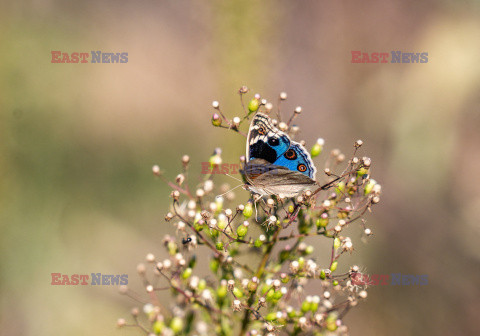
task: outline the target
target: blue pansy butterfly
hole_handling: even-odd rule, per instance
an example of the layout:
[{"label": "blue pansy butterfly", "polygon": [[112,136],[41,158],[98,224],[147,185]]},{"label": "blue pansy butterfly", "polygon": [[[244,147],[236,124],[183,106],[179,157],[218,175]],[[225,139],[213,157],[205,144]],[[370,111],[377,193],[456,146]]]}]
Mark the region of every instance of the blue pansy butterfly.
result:
[{"label": "blue pansy butterfly", "polygon": [[262,195],[282,195],[286,197],[293,197],[297,195],[302,191],[318,185],[315,179],[316,168],[313,163],[310,155],[302,145],[290,139],[288,135],[275,127],[269,117],[261,113],[257,113],[251,123],[247,137],[246,150],[246,162],[243,173],[247,182],[247,188],[255,193]]}]

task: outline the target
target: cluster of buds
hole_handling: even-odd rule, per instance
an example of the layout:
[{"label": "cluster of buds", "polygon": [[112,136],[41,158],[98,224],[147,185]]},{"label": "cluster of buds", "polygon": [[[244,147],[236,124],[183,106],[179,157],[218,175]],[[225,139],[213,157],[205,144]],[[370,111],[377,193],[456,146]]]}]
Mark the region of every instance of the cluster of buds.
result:
[{"label": "cluster of buds", "polygon": [[[329,333],[343,335],[349,332],[343,321],[345,314],[367,297],[366,284],[351,280],[359,274],[359,267],[342,264],[342,254],[354,252],[354,237],[346,236],[350,225],[360,225],[364,233],[360,238],[365,239],[372,236],[372,230],[366,226],[365,217],[380,200],[381,186],[371,177],[372,159],[357,155],[364,142],[356,140],[349,158],[338,149],[332,149],[326,159],[324,174],[319,182],[324,185],[317,190],[308,190],[293,198],[276,195],[263,198],[245,191],[243,196],[250,196],[249,201],[236,203],[235,193],[227,186],[218,182],[216,175],[206,175],[200,183],[189,184],[190,157],[182,156],[182,171],[171,181],[166,178],[157,165],[153,167],[153,174],[166,182],[172,189],[170,194],[171,206],[164,220],[173,225],[176,236],[165,236],[162,243],[165,250],[158,259],[152,252],[146,255],[146,263],[138,264],[137,271],[145,286],[143,296],[123,286],[120,292],[144,303],[143,310],[136,308],[132,311],[133,323],[128,324],[125,319],[118,320],[118,327],[135,326],[150,335],[305,335]],[[274,124],[292,137],[299,135],[299,128],[292,123],[303,112],[301,107],[295,107],[289,118],[282,120],[279,106],[274,109],[273,104],[256,93],[247,104],[242,100],[250,90],[244,86],[239,91],[244,112],[241,117],[226,118],[218,101],[213,102],[212,124],[245,136],[244,122],[257,112],[269,114]],[[311,242],[315,238],[315,246],[327,244],[332,247],[328,263],[320,263]],[[312,158],[320,157],[326,142],[320,137],[310,149]],[[222,164],[222,151],[217,147],[209,159],[210,164],[214,167]],[[160,293],[169,289],[173,299],[166,305],[160,298]],[[209,257],[209,270],[197,266],[197,259]],[[282,92],[278,98],[278,104],[286,102],[287,94]],[[245,162],[244,155],[239,162]]]}]

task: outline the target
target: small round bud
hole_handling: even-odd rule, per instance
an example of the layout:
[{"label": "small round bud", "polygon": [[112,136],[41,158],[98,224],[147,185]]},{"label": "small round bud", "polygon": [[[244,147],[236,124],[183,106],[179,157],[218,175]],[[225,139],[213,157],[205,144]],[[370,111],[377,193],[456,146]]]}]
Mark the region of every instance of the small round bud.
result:
[{"label": "small round bud", "polygon": [[294,111],[295,114],[300,114],[302,112],[302,108],[299,106],[297,106]]},{"label": "small round bud", "polygon": [[366,228],[364,231],[365,235],[369,236],[372,235],[372,232],[370,228]]},{"label": "small round bud", "polygon": [[197,189],[196,192],[196,196],[199,198],[203,197],[205,195],[205,191],[202,189]]},{"label": "small round bud", "polygon": [[241,119],[238,117],[234,117],[232,121],[233,127],[238,128],[240,124]]},{"label": "small round bud", "polygon": [[271,103],[267,103],[266,105],[265,103],[265,108],[268,114],[273,108],[273,104]]},{"label": "small round bud", "polygon": [[174,190],[175,191],[172,191],[171,196],[175,201],[179,201],[178,200],[180,196],[180,192],[178,190]]},{"label": "small round bud", "polygon": [[211,121],[212,125],[217,127],[222,125],[222,120],[219,114],[218,113],[214,113],[212,116]]},{"label": "small round bud", "polygon": [[159,176],[161,175],[160,168],[158,165],[154,165],[152,168],[152,171],[155,176]]},{"label": "small round bud", "polygon": [[122,318],[119,318],[117,321],[117,327],[122,327],[126,325],[126,320]]},{"label": "small round bud", "polygon": [[371,159],[367,157],[363,157],[362,159],[362,163],[364,167],[368,167],[367,168],[371,166]]},{"label": "small round bud", "polygon": [[242,94],[246,94],[249,90],[250,89],[246,86],[242,86],[239,90],[239,93]]},{"label": "small round bud", "polygon": [[176,183],[180,186],[182,185],[185,179],[185,176],[182,174],[178,174],[176,177]]},{"label": "small round bud", "polygon": [[185,165],[189,163],[190,159],[191,158],[187,155],[183,155],[182,158],[182,163]]},{"label": "small round bud", "polygon": [[278,126],[279,129],[284,132],[288,130],[288,125],[284,122],[280,122]]},{"label": "small round bud", "polygon": [[364,290],[363,290],[359,292],[358,296],[363,299],[367,298],[367,292]]},{"label": "small round bud", "polygon": [[150,293],[154,291],[152,290],[154,290],[152,285],[147,285],[146,288],[147,293]]},{"label": "small round bud", "polygon": [[165,217],[165,221],[168,222],[175,216],[173,214],[169,212]]},{"label": "small round bud", "polygon": [[354,145],[355,148],[358,148],[362,146],[363,145],[363,141],[361,140],[357,140]]},{"label": "small round bud", "polygon": [[219,107],[219,102],[217,101],[213,101],[212,103],[212,107],[216,109],[220,108]]},{"label": "small round bud", "polygon": [[145,274],[146,270],[146,268],[144,264],[142,263],[141,263],[137,265],[137,272],[141,275]]},{"label": "small round bud", "polygon": [[146,255],[146,261],[150,263],[156,262],[155,261],[155,256],[151,253],[150,253]]},{"label": "small round bud", "polygon": [[287,93],[285,92],[281,92],[279,96],[281,100],[286,100],[287,98]]},{"label": "small round bud", "polygon": [[237,299],[236,299],[233,301],[232,308],[234,311],[241,311],[242,309],[241,301]]},{"label": "small round bud", "polygon": [[292,273],[297,273],[299,269],[299,262],[295,260],[290,263],[290,269]]},{"label": "small round bud", "polygon": [[269,217],[268,221],[270,225],[272,225],[276,223],[277,221],[277,220],[276,216],[273,216],[273,215]]}]

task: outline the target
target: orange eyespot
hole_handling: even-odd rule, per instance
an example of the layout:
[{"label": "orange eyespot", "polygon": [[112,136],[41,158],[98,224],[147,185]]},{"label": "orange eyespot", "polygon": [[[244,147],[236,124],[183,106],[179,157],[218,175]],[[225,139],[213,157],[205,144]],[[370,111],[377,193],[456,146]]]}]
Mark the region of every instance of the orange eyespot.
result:
[{"label": "orange eyespot", "polygon": [[293,149],[289,149],[284,155],[287,159],[291,160],[295,160],[297,157],[297,156],[294,150]]},{"label": "orange eyespot", "polygon": [[260,126],[258,130],[258,133],[262,135],[266,134],[266,131],[264,127],[262,126]]},{"label": "orange eyespot", "polygon": [[303,172],[305,172],[307,169],[306,165],[302,164],[299,164],[297,167],[298,171]]}]

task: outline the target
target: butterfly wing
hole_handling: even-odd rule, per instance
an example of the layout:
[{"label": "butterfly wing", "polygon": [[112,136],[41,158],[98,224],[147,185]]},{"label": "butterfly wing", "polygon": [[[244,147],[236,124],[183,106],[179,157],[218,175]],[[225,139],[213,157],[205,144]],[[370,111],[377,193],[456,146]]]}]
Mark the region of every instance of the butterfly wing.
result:
[{"label": "butterfly wing", "polygon": [[290,145],[290,139],[286,134],[278,130],[272,123],[269,117],[261,113],[257,113],[252,121],[247,137],[246,152],[246,161],[248,162],[254,159],[263,159],[270,163],[274,163],[277,159],[289,149]]},{"label": "butterfly wing", "polygon": [[262,195],[266,195],[273,194],[278,195],[282,194],[286,197],[293,197],[302,191],[316,185],[316,181],[312,179],[304,174],[289,169],[289,168],[272,164],[262,159],[253,159],[246,164],[243,171],[251,190]]},{"label": "butterfly wing", "polygon": [[299,143],[292,141],[291,142],[289,149],[274,161],[273,164],[285,167],[293,171],[302,173],[312,179],[315,179],[316,169],[314,165],[310,155],[304,147]]},{"label": "butterfly wing", "polygon": [[299,143],[293,141],[283,132],[277,129],[272,123],[269,117],[258,112],[252,121],[247,138],[246,158],[248,162],[256,158],[263,159],[270,163],[288,168],[293,171],[297,171],[315,180],[316,169],[308,151]]}]

